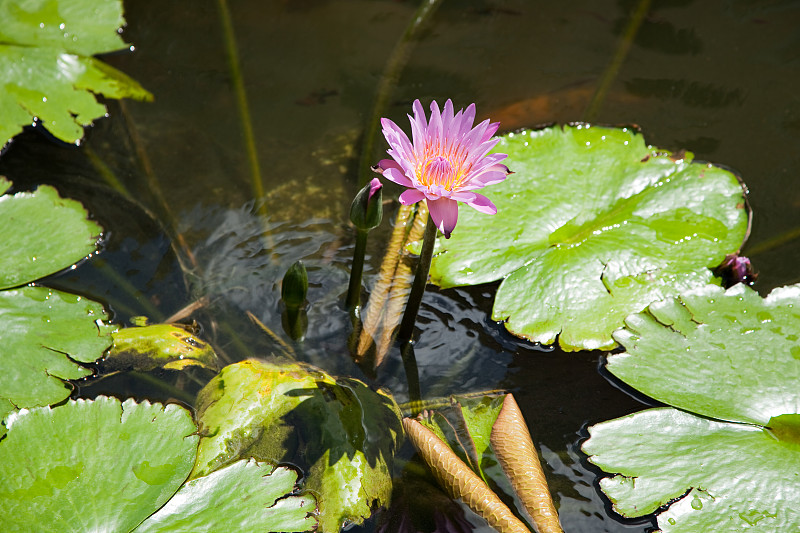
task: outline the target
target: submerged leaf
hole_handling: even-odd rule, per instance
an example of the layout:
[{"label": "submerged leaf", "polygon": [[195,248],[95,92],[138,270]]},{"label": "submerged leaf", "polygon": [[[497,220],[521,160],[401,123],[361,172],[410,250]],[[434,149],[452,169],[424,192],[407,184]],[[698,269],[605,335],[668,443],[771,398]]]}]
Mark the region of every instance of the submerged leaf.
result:
[{"label": "submerged leaf", "polygon": [[310,494],[292,495],[298,475],[290,469],[249,461],[240,461],[205,476],[189,481],[160,509],[137,528],[136,533],[187,531],[212,531],[224,529],[227,533],[261,531],[277,532],[288,531],[297,532],[313,530],[317,522],[310,515],[315,509],[315,499]]},{"label": "submerged leaf", "polygon": [[130,370],[147,371],[159,368],[179,370],[188,366],[200,366],[204,368],[217,369],[216,356],[211,346],[192,334],[190,328],[175,324],[156,324],[147,326],[125,328],[113,333],[113,344],[103,364],[104,370]]},{"label": "submerged leaf", "polygon": [[514,489],[537,527],[539,533],[563,533],[558,517],[537,452],[519,407],[511,394],[506,394],[502,408],[491,431],[491,445],[503,470],[510,480]]},{"label": "submerged leaf", "polygon": [[318,495],[320,529],[326,532],[338,531],[348,522],[360,523],[371,514],[373,508],[387,503],[391,493],[391,463],[401,435],[399,409],[390,397],[372,391],[356,379],[335,379],[321,371],[297,364],[276,364],[253,360],[248,360],[225,367],[198,395],[197,410],[202,435],[197,463],[191,478],[204,475],[241,458],[252,458],[273,463],[286,462],[298,465],[306,471],[304,487]]},{"label": "submerged leaf", "polygon": [[121,0],[42,0],[23,2],[0,2],[0,18],[3,22],[0,35],[0,72],[4,73],[0,95],[0,146],[21,131],[23,126],[40,119],[51,133],[64,141],[75,142],[83,137],[83,127],[105,114],[106,108],[94,98],[93,93],[112,98],[128,97],[145,100],[153,97],[130,77],[90,56],[126,48],[118,32],[123,23]]},{"label": "submerged leaf", "polygon": [[[0,196],[0,219],[2,223],[0,230],[0,289],[19,286],[66,268],[94,252],[102,230],[96,223],[87,219],[87,212],[79,202],[61,197],[53,187],[42,185],[33,192],[25,192]],[[11,183],[0,176],[0,194],[10,187]]]},{"label": "submerged leaf", "polygon": [[168,500],[186,479],[193,465],[197,443],[196,428],[188,411],[177,406],[134,402],[98,397],[95,401],[77,400],[55,408],[45,407],[20,411],[9,418],[7,435],[0,443],[0,512],[5,530],[77,532],[94,531],[129,531]]},{"label": "submerged leaf", "polygon": [[82,378],[92,374],[91,370],[77,363],[92,362],[100,358],[111,343],[112,327],[104,323],[105,313],[101,305],[85,298],[43,287],[24,287],[0,292],[0,398],[5,398],[19,408],[54,404],[68,397],[72,389],[61,380]]},{"label": "submerged leaf", "polygon": [[593,426],[582,450],[604,471],[620,474],[600,481],[618,513],[631,517],[646,515],[667,504],[671,507],[657,516],[662,532],[741,531],[754,527],[764,531],[794,531],[800,529],[800,512],[784,502],[800,501],[800,396],[797,385],[800,374],[800,351],[796,350],[800,323],[800,285],[776,289],[765,299],[743,284],[727,290],[708,286],[649,306],[648,312],[627,317],[627,328],[614,334],[628,352],[609,356],[608,369],[623,381],[659,400],[703,416],[670,408],[652,409]]},{"label": "submerged leaf", "polygon": [[747,232],[748,220],[743,186],[732,172],[707,164],[693,163],[691,153],[672,154],[646,145],[641,135],[630,130],[579,125],[520,132],[502,137],[497,150],[508,154],[508,165],[517,173],[492,188],[492,198],[499,211],[493,218],[462,208],[457,230],[449,240],[441,239],[431,270],[432,282],[444,287],[485,283],[503,279],[495,299],[492,319],[505,321],[510,333],[545,344],[558,340],[564,350],[614,348],[613,332],[628,314],[643,310],[649,303],[713,281],[710,270],[740,248]]},{"label": "submerged leaf", "polygon": [[449,446],[425,426],[413,419],[403,418],[403,425],[407,435],[430,468],[437,480],[446,490],[451,497],[461,499],[474,511],[488,521],[490,525],[502,533],[510,532],[521,533],[529,533],[528,529],[483,481],[451,450]]}]

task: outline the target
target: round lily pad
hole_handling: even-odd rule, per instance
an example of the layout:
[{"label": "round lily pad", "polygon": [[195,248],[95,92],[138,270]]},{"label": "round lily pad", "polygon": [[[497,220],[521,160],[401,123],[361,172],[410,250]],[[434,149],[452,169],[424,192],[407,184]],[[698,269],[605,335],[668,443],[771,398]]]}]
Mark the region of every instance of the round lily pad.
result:
[{"label": "round lily pad", "polygon": [[[87,211],[78,201],[62,198],[53,187],[42,185],[33,192],[25,192],[0,196],[0,217],[3,223],[0,229],[0,289],[23,285],[68,267],[94,252],[102,231],[98,224],[87,219]],[[10,187],[11,183],[0,176],[0,195]]]},{"label": "round lily pad", "polygon": [[613,337],[625,347],[626,352],[609,356],[607,368],[611,373],[640,391],[664,403],[702,415],[718,419],[767,425],[772,417],[797,413],[800,406],[800,343],[800,285],[778,288],[764,299],[748,286],[740,284],[726,290],[719,287],[708,286],[671,299],[651,304],[646,313],[632,315],[626,319],[626,328],[615,333]]},{"label": "round lily pad", "polygon": [[151,95],[128,76],[90,56],[126,48],[118,31],[124,23],[120,0],[51,0],[53,1],[0,2],[0,18],[3,22],[0,34],[0,70],[4,73],[3,90],[0,94],[0,147],[34,120],[41,120],[51,133],[64,141],[75,142],[82,138],[84,126],[105,114],[107,108],[95,99],[94,93],[113,98],[130,97],[140,99],[152,99]]},{"label": "round lily pad", "polygon": [[608,357],[608,369],[627,384],[659,400],[687,411],[670,408],[653,409],[591,427],[583,451],[591,456],[589,460],[615,476],[601,480],[600,485],[618,512],[631,518],[648,514],[669,505],[657,518],[663,532],[733,531],[794,531],[800,529],[800,512],[786,502],[800,501],[800,355],[796,349],[800,322],[800,284],[777,289],[764,299],[747,286],[738,285],[726,290],[711,285],[649,306],[646,312],[626,318],[626,328],[613,335],[628,351]]},{"label": "round lily pad", "polygon": [[0,444],[0,514],[5,529],[11,531],[58,531],[63,532],[108,531],[125,532],[131,530],[166,502],[179,489],[193,467],[198,438],[191,414],[178,406],[135,402],[99,397],[95,401],[77,400],[55,408],[44,407],[21,411],[10,416],[7,423],[8,433]]},{"label": "round lily pad", "polygon": [[646,145],[642,135],[630,129],[574,125],[513,133],[502,137],[495,150],[508,154],[508,166],[516,173],[485,191],[499,210],[493,217],[466,209],[460,210],[458,224],[449,241],[440,237],[431,270],[431,281],[443,287],[480,284],[502,279],[493,308],[492,319],[505,321],[510,333],[548,345],[557,339],[564,350],[610,349],[617,345],[610,335],[628,314],[643,310],[649,303],[713,281],[710,269],[720,265],[726,254],[738,251],[746,236],[749,219],[743,186],[733,172],[708,164],[694,162],[689,152],[672,153]]},{"label": "round lily pad", "polygon": [[238,462],[199,478],[189,481],[157,512],[142,523],[134,532],[138,533],[188,531],[210,531],[243,532],[262,531],[277,532],[290,531],[295,532],[312,530],[317,522],[311,515],[316,507],[315,498],[309,494],[293,495],[298,475],[292,469],[251,461]]},{"label": "round lily pad", "polygon": [[790,502],[800,501],[800,446],[779,441],[767,431],[757,426],[715,421],[671,408],[656,408],[595,425],[589,430],[591,437],[582,447],[591,462],[608,472],[620,474],[600,480],[600,486],[612,502],[616,511],[624,516],[635,517],[646,515],[666,505],[671,507],[658,515],[658,528],[665,533],[695,533],[701,531],[730,533],[753,530],[762,531],[800,531],[800,512]]},{"label": "round lily pad", "polygon": [[191,478],[204,475],[241,458],[250,458],[273,463],[291,463],[305,469],[304,487],[318,496],[319,527],[322,532],[338,532],[346,523],[360,523],[371,515],[373,509],[387,503],[392,490],[391,467],[394,453],[402,434],[399,409],[390,396],[370,390],[363,382],[352,379],[335,379],[322,371],[298,364],[278,364],[255,360],[247,360],[226,367],[199,392],[196,406],[201,436],[197,464]]},{"label": "round lily pad", "polygon": [[0,292],[0,399],[7,399],[18,408],[40,406],[57,403],[68,397],[72,389],[61,380],[81,378],[93,374],[90,369],[78,364],[92,362],[100,358],[111,343],[110,333],[114,328],[103,321],[106,317],[103,307],[97,303],[79,296],[43,287],[25,287]]}]

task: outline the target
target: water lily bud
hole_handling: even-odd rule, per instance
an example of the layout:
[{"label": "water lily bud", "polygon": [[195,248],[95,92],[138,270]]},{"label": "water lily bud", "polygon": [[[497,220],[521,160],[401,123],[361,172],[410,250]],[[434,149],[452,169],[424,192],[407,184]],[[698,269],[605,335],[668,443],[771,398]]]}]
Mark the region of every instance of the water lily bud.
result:
[{"label": "water lily bud", "polygon": [[281,289],[281,296],[287,307],[294,308],[300,307],[306,299],[308,288],[308,277],[306,269],[302,261],[297,261],[288,269],[283,279]]},{"label": "water lily bud", "polygon": [[360,230],[367,231],[379,225],[382,218],[382,184],[378,178],[375,178],[357,193],[351,205],[350,218],[353,224]]}]

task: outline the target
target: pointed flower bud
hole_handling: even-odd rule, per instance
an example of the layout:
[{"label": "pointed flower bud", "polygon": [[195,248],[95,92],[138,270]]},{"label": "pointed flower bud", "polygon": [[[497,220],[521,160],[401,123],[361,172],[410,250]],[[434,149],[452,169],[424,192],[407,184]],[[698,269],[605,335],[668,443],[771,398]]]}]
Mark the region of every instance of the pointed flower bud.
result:
[{"label": "pointed flower bud", "polygon": [[288,269],[283,279],[281,289],[281,297],[288,308],[299,308],[305,302],[308,289],[308,277],[306,269],[302,261],[297,261]]},{"label": "pointed flower bud", "polygon": [[353,224],[360,230],[367,231],[379,225],[382,218],[382,184],[378,178],[375,178],[357,193],[351,205],[350,218]]}]

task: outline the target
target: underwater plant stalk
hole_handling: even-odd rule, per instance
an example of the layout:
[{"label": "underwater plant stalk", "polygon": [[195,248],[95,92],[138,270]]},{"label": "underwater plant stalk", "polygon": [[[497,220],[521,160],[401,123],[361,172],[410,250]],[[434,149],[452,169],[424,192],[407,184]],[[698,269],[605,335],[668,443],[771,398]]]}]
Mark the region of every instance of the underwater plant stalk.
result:
[{"label": "underwater plant stalk", "polygon": [[[251,182],[255,199],[263,198],[264,192],[260,167],[252,124],[250,117],[249,106],[243,80],[233,26],[226,0],[217,0],[229,67],[233,86],[235,91],[245,145],[251,172]],[[264,210],[263,203],[259,210]]]},{"label": "underwater plant stalk", "polygon": [[437,228],[432,218],[429,213],[424,235],[422,247],[414,279],[398,333],[398,340],[401,345],[408,343],[411,339],[417,315],[426,286],[432,258],[433,249],[437,232]]},{"label": "underwater plant stalk", "polygon": [[626,27],[619,45],[611,62],[605,70],[584,116],[585,121],[590,122],[595,119],[599,110],[627,55],[642,23],[650,8],[651,0],[640,0]]},{"label": "underwater plant stalk", "polygon": [[367,183],[372,173],[373,153],[375,138],[378,131],[381,117],[385,115],[385,111],[392,93],[398,82],[401,73],[419,36],[421,31],[429,20],[437,7],[441,4],[442,0],[421,0],[420,6],[415,12],[410,22],[402,36],[395,46],[387,62],[378,84],[376,98],[365,134],[359,165],[359,184],[363,185]]}]

